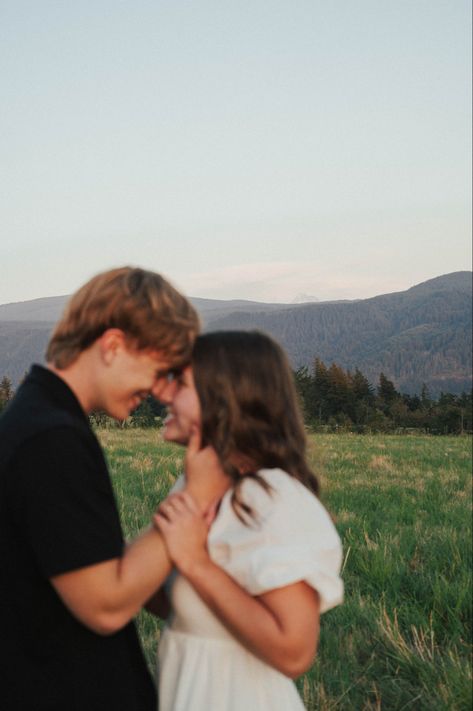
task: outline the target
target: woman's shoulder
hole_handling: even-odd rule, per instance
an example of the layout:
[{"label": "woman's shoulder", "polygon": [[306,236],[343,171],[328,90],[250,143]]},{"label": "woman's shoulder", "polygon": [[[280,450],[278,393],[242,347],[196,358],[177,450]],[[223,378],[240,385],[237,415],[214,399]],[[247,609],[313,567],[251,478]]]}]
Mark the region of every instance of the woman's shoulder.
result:
[{"label": "woman's shoulder", "polygon": [[280,526],[284,529],[299,529],[310,534],[324,532],[325,540],[338,539],[338,535],[328,512],[318,497],[300,481],[283,470],[278,468],[258,470],[258,474],[268,486],[268,490],[256,479],[248,477],[241,485],[241,499],[253,508],[257,520],[262,520],[268,526]]},{"label": "woman's shoulder", "polygon": [[[259,469],[255,476],[246,476],[241,483],[240,487],[242,492],[252,497],[258,497],[258,493],[266,490],[271,491],[276,498],[292,497],[291,498],[305,497],[306,495],[313,496],[311,492],[298,480],[282,469],[278,468]],[[260,484],[263,479],[264,485]]]},{"label": "woman's shoulder", "polygon": [[209,540],[211,556],[217,564],[222,566],[244,587],[254,595],[303,580],[316,589],[321,597],[321,610],[324,611],[341,601],[343,587],[339,577],[342,553],[340,539],[329,514],[317,497],[299,481],[281,469],[264,469],[257,472],[268,488],[263,487],[256,478],[246,477],[240,487],[239,498],[253,510],[253,516],[241,521],[231,504],[231,492],[227,493]]},{"label": "woman's shoulder", "polygon": [[271,502],[268,508],[288,507],[292,506],[303,507],[323,507],[317,497],[299,480],[280,468],[273,468],[269,469],[262,469],[257,472],[257,477],[246,477],[241,485],[242,498],[247,495],[254,503]]}]

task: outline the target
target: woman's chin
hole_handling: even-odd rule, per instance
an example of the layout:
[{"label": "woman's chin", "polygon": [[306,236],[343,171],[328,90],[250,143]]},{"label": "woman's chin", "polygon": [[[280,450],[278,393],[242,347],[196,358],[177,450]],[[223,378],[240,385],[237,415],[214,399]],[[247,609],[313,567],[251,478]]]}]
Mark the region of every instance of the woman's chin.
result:
[{"label": "woman's chin", "polygon": [[162,431],[162,437],[166,442],[171,442],[185,446],[188,444],[189,436],[184,433],[177,428],[172,426],[165,425]]},{"label": "woman's chin", "polygon": [[176,428],[171,425],[165,425],[162,431],[162,436],[165,441],[172,442],[180,442],[179,434],[176,430]]}]

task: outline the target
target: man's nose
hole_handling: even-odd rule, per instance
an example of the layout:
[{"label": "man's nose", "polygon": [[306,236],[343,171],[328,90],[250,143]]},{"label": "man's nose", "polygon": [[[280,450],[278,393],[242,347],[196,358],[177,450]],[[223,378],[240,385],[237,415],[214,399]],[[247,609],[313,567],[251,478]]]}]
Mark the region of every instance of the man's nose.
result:
[{"label": "man's nose", "polygon": [[174,397],[176,390],[177,384],[175,380],[168,380],[165,376],[157,380],[153,386],[151,390],[152,395],[162,403],[167,405],[171,403]]}]

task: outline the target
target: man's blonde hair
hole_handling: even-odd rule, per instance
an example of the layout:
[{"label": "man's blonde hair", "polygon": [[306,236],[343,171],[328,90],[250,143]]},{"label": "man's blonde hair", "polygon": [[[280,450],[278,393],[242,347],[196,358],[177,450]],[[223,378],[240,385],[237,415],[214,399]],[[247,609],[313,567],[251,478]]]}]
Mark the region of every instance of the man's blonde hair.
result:
[{"label": "man's blonde hair", "polygon": [[70,299],[60,320],[54,330],[46,351],[46,360],[61,370],[69,366],[109,328],[121,329],[129,340],[130,346],[140,350],[157,350],[169,359],[174,368],[189,363],[193,342],[199,330],[199,321],[196,311],[187,299],[159,274],[139,268],[123,267],[98,274],[78,290]]}]

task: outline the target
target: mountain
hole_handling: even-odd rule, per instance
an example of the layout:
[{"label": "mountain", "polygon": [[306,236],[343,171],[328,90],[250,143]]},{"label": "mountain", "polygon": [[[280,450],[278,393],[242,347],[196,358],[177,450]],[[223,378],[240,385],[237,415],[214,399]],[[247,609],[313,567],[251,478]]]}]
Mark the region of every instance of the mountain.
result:
[{"label": "mountain", "polygon": [[[54,324],[59,318],[69,297],[61,296],[40,298],[33,300],[0,305],[0,324],[6,322],[38,322]],[[247,313],[266,311],[284,310],[293,304],[266,303],[244,300],[216,300],[194,297],[189,298],[200,315],[204,327],[216,318],[222,317],[235,312],[243,311]]]},{"label": "mountain", "polygon": [[68,295],[62,296],[48,297],[22,302],[12,303],[0,305],[0,323],[5,322],[41,322],[54,324],[58,319],[67,301]]},{"label": "mountain", "polygon": [[[365,300],[292,304],[270,304],[241,300],[222,301],[196,298],[191,299],[201,316],[205,330],[260,329],[269,332],[284,346],[295,368],[305,365],[310,367],[317,356],[329,365],[333,361],[350,370],[358,368],[374,383],[378,382],[379,372],[384,372],[402,392],[419,392],[425,382],[433,395],[441,391],[460,392],[471,387],[472,326],[472,272],[456,272],[426,281],[405,291],[377,296]],[[59,316],[67,296],[38,299],[26,302],[0,305],[0,375],[8,375],[16,384],[33,361],[41,361],[52,326]]]},{"label": "mountain", "polygon": [[432,393],[447,392],[460,392],[471,387],[472,326],[472,272],[457,272],[426,281],[405,291],[356,301],[307,304],[280,312],[254,314],[246,313],[232,314],[211,322],[214,329],[247,329],[258,328],[270,333],[285,347],[294,366],[311,365],[316,356],[328,364],[334,361],[343,367],[352,370],[358,367],[373,383],[377,382],[380,372],[384,372],[402,392],[418,392],[425,381]]},{"label": "mountain", "polygon": [[[0,305],[0,378],[7,374],[15,385],[21,380],[32,362],[43,362],[46,347],[55,322],[59,319],[68,299],[66,296],[46,297],[28,301],[11,303]],[[209,330],[214,320],[242,311],[246,313],[283,311],[291,305],[265,303],[243,300],[216,300],[191,297],[191,301],[200,315],[203,328]]]}]

